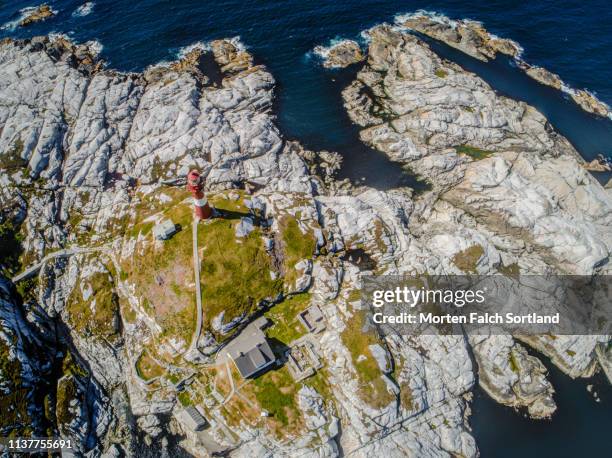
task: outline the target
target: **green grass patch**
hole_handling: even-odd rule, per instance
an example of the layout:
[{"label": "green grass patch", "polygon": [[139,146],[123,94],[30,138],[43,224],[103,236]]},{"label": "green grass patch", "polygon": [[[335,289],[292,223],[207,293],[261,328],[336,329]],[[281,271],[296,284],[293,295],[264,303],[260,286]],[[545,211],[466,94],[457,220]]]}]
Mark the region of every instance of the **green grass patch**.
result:
[{"label": "green grass patch", "polygon": [[381,220],[377,219],[374,223],[374,236],[377,248],[380,254],[385,254],[388,248],[383,239],[383,237],[386,233],[384,226]]},{"label": "green grass patch", "polygon": [[516,262],[508,265],[501,265],[498,269],[499,272],[508,277],[514,278],[518,278],[520,274],[520,269],[517,263]]},{"label": "green grass patch", "polygon": [[302,418],[301,413],[297,405],[297,391],[298,387],[289,373],[287,367],[269,371],[257,378],[253,381],[255,396],[262,409],[266,410],[270,415],[284,427],[293,430],[298,428],[301,423]]},{"label": "green grass patch", "polygon": [[70,404],[72,400],[77,399],[78,401],[78,385],[73,375],[66,375],[59,380],[57,387],[56,410],[56,416],[58,424],[68,424],[73,420],[74,416],[70,409]]},{"label": "green grass patch", "polygon": [[260,229],[256,228],[248,236],[238,239],[235,235],[235,227],[238,220],[219,218],[201,227],[199,233],[199,246],[204,248],[201,258],[202,294],[205,319],[209,322],[221,312],[225,312],[224,321],[227,322],[236,317],[253,313],[262,300],[275,299],[282,291],[283,284],[281,279],[272,280],[270,274],[272,267],[271,258],[265,250]]},{"label": "green grass patch", "polygon": [[73,375],[78,377],[85,378],[89,376],[89,374],[86,369],[80,366],[76,361],[74,357],[69,350],[64,357],[62,364],[62,373],[65,375]]},{"label": "green grass patch", "polygon": [[[180,224],[182,230],[160,244],[154,244],[152,234],[148,234],[145,241],[137,245],[133,257],[122,264],[124,274],[120,275],[134,285],[137,293],[141,298],[141,303],[145,313],[155,319],[162,329],[162,336],[180,338],[188,345],[195,327],[196,315],[195,291],[193,281],[192,233],[191,229],[192,215],[192,207],[187,203],[179,203],[164,210],[163,217],[171,219],[175,224]],[[143,229],[143,223],[132,229],[136,234]]]},{"label": "green grass patch", "polygon": [[494,154],[493,151],[487,150],[482,149],[468,145],[460,145],[454,147],[456,152],[459,154],[467,155],[468,156],[475,160],[481,160],[489,157]]},{"label": "green grass patch", "polygon": [[38,284],[38,278],[39,277],[35,276],[30,278],[22,280],[16,284],[16,288],[23,301],[26,302],[36,299],[37,288]]},{"label": "green grass patch", "polygon": [[29,164],[25,159],[22,159],[21,155],[23,151],[24,146],[22,141],[19,139],[14,142],[12,149],[1,154],[0,155],[0,169],[6,170],[10,173],[16,170],[24,168]]},{"label": "green grass patch", "polygon": [[30,418],[28,412],[28,405],[29,391],[23,384],[21,376],[22,368],[19,360],[15,357],[11,359],[9,355],[9,346],[0,338],[0,382],[3,388],[3,391],[0,397],[0,431],[4,437],[12,437],[25,435],[30,423]]},{"label": "green grass patch", "polygon": [[296,263],[303,259],[310,259],[314,254],[316,247],[316,240],[312,231],[308,230],[305,234],[301,231],[296,218],[300,217],[299,212],[295,217],[288,215],[283,216],[279,222],[282,240],[283,256],[283,266],[285,279],[288,285],[293,285],[295,281],[298,277],[298,273],[294,267]]},{"label": "green grass patch", "polygon": [[91,288],[92,292],[88,299],[84,299],[79,284],[74,288],[67,302],[66,309],[68,316],[68,320],[74,330],[83,335],[91,335],[108,338],[117,334],[117,322],[119,311],[119,300],[114,288],[114,283],[109,272],[97,272],[90,277],[82,280],[83,286]]},{"label": "green grass patch", "polygon": [[371,353],[368,345],[377,344],[384,346],[376,331],[370,326],[366,331],[363,326],[366,322],[367,311],[363,310],[355,310],[352,317],[347,321],[345,330],[341,334],[341,338],[345,347],[348,349],[360,383],[360,388],[358,394],[363,401],[376,408],[380,408],[384,407],[394,400],[395,396],[388,391],[386,383],[382,378],[382,373],[377,362]]},{"label": "green grass patch", "polygon": [[460,270],[467,274],[477,274],[477,264],[480,259],[484,254],[484,250],[482,246],[476,244],[469,247],[464,250],[460,251],[453,256],[452,261]]},{"label": "green grass patch", "polygon": [[[271,260],[264,247],[260,229],[256,228],[248,237],[236,239],[235,228],[240,216],[249,214],[242,201],[242,194],[236,191],[238,199],[229,199],[225,193],[210,197],[212,205],[228,214],[201,224],[198,228],[198,243],[201,265],[201,284],[205,326],[210,325],[210,320],[223,311],[226,322],[240,315],[252,313],[263,299],[275,299],[282,290],[282,280],[272,280],[269,273],[272,268]],[[162,212],[162,217],[170,219],[181,226],[182,230],[161,244],[153,244],[148,222],[138,223],[131,232],[147,234],[146,242],[137,247],[134,258],[124,266],[127,278],[136,285],[136,289],[142,296],[145,310],[162,326],[164,336],[176,336],[189,343],[194,330],[196,318],[195,291],[193,284],[193,261],[192,232],[193,210],[191,202],[185,201],[169,207]],[[148,269],[142,269],[142,265],[146,265]],[[143,210],[140,215],[148,213]]]},{"label": "green grass patch", "polygon": [[510,350],[508,357],[508,362],[511,369],[515,374],[518,374],[520,370],[519,367],[518,363],[516,359],[512,350]]},{"label": "green grass patch", "polygon": [[[141,232],[145,235],[151,231],[153,226],[152,222],[144,220],[153,215],[158,213],[162,213],[167,217],[172,217],[179,207],[183,207],[179,203],[187,198],[191,195],[183,188],[167,186],[161,186],[154,191],[147,194],[138,193],[135,198],[137,203],[132,205],[134,212],[133,216],[128,215],[115,219],[111,221],[111,231],[117,235],[127,235],[131,237],[135,237]],[[163,196],[170,199],[162,203],[159,198]],[[185,203],[186,207],[193,211],[189,204]]]},{"label": "green grass patch", "polygon": [[0,273],[8,277],[10,277],[19,271],[21,267],[20,257],[23,251],[21,244],[23,237],[20,231],[20,225],[16,224],[13,220],[5,219],[0,224]]},{"label": "green grass patch", "polygon": [[136,363],[136,369],[139,376],[144,380],[150,380],[154,378],[159,377],[164,374],[164,368],[159,365],[155,359],[151,356],[147,350],[144,350],[142,354],[139,357]]},{"label": "green grass patch", "polygon": [[283,301],[275,305],[265,314],[274,324],[266,331],[269,338],[274,338],[283,343],[287,344],[307,333],[298,319],[298,314],[307,308],[310,302],[310,294],[306,293],[302,293],[287,298]]},{"label": "green grass patch", "polygon": [[305,385],[309,386],[315,390],[323,399],[325,403],[334,402],[335,398],[328,380],[327,370],[326,368],[322,368],[317,370],[315,374],[302,382]]},{"label": "green grass patch", "polygon": [[[215,208],[221,211],[243,213],[246,215],[249,211],[243,202],[245,193],[243,190],[233,190],[221,193],[209,197],[209,203]],[[235,195],[239,197],[236,199],[229,197]]]},{"label": "green grass patch", "polygon": [[440,68],[435,70],[435,75],[439,78],[445,78],[448,76],[448,72],[443,69]]},{"label": "green grass patch", "polygon": [[186,407],[194,405],[194,403],[190,395],[187,391],[182,391],[178,393],[177,397],[179,401],[183,407]]}]

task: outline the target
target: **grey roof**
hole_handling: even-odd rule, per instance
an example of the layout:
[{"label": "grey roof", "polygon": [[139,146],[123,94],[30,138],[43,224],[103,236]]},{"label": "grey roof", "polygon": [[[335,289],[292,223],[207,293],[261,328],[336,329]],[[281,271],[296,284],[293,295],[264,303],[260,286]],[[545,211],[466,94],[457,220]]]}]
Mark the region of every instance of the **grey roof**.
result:
[{"label": "grey roof", "polygon": [[239,371],[244,378],[250,377],[256,373],[274,363],[276,359],[273,352],[260,328],[252,324],[245,329],[238,337],[228,345],[228,353],[234,362]]},{"label": "grey roof", "polygon": [[233,358],[236,365],[242,376],[245,378],[249,377],[268,366],[274,363],[275,359],[274,355],[267,341],[259,344],[253,348]]},{"label": "grey roof", "polygon": [[194,406],[190,406],[180,411],[180,416],[182,423],[189,427],[192,431],[197,431],[201,430],[207,426],[207,421]]},{"label": "grey roof", "polygon": [[176,226],[171,220],[167,219],[157,224],[153,227],[153,233],[156,238],[162,240],[167,238],[172,235],[176,232]]}]

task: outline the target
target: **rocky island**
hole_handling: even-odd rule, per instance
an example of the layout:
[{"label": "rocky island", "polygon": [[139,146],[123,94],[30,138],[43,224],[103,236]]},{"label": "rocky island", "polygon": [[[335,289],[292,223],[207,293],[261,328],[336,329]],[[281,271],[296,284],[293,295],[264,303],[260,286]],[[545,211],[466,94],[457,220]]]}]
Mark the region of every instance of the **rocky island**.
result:
[{"label": "rocky island", "polygon": [[19,26],[25,27],[34,23],[38,22],[43,21],[54,16],[56,13],[48,4],[43,4],[37,7],[32,8],[26,12],[25,16],[19,22]]},{"label": "rocky island", "polygon": [[[233,40],[217,40],[207,49],[194,49],[179,61],[129,74],[106,68],[90,48],[61,39],[4,40],[0,47],[0,154],[2,265],[4,273],[0,281],[0,352],[4,434],[60,435],[74,439],[79,452],[101,457],[143,453],[249,456],[322,456],[357,455],[478,456],[478,446],[469,428],[470,402],[477,383],[497,402],[525,410],[536,419],[555,414],[554,389],[540,358],[526,351],[531,346],[571,377],[587,377],[610,366],[609,336],[526,336],[380,335],[367,321],[359,290],[363,274],[542,274],[609,275],[612,244],[612,189],[605,189],[584,168],[584,160],[535,108],[496,94],[481,78],[436,55],[421,38],[384,24],[369,30],[367,52],[345,42],[328,66],[360,65],[354,81],[343,91],[344,106],[364,141],[429,182],[420,194],[409,188],[385,190],[338,183],[333,176],[340,164],[338,154],[308,150],[280,133],[272,110],[276,80]],[[216,217],[196,224],[183,177],[195,167],[206,175],[206,195]],[[485,38],[483,30],[467,25],[453,40],[461,46],[477,37],[486,43],[477,50],[486,59],[496,52],[516,53],[513,43]],[[268,369],[256,378],[242,358],[257,347],[262,351],[248,363]],[[204,63],[207,58],[215,63],[214,75]]]},{"label": "rocky island", "polygon": [[442,42],[480,60],[486,61],[495,58],[500,53],[513,57],[528,76],[545,85],[565,90],[580,107],[586,111],[597,115],[611,117],[610,108],[588,91],[583,89],[578,90],[570,88],[563,82],[559,76],[544,68],[531,65],[521,59],[522,49],[519,44],[509,39],[500,38],[487,31],[480,22],[469,20],[462,20],[456,21],[442,15],[422,11],[406,16],[399,16],[396,22],[401,26],[418,32]]}]

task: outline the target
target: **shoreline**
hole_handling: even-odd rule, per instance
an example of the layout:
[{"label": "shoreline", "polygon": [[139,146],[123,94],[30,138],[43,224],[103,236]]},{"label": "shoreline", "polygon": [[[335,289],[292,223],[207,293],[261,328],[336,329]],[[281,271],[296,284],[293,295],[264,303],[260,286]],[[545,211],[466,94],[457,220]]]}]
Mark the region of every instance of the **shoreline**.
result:
[{"label": "shoreline", "polygon": [[[531,64],[523,59],[524,49],[519,43],[511,39],[501,38],[487,30],[483,22],[465,18],[457,20],[453,20],[441,13],[423,10],[419,10],[413,13],[401,14],[396,15],[394,19],[396,25],[414,30],[439,40],[467,54],[484,61],[495,58],[498,53],[506,54],[514,59],[517,64],[528,76],[544,85],[550,86],[567,94],[585,111],[603,117],[612,118],[612,112],[610,106],[597,98],[596,94],[587,89],[577,89],[564,82],[560,76],[543,67]],[[470,37],[466,39],[462,36],[460,41],[453,41],[452,38],[456,38],[455,31],[463,29],[478,34],[475,38]],[[476,43],[468,43],[471,38]],[[435,26],[443,26],[443,30]],[[463,43],[468,40],[467,46]]]},{"label": "shoreline", "polygon": [[[57,43],[38,36],[19,49],[5,41],[7,94],[18,94],[4,138],[31,163],[30,169],[11,156],[21,175],[5,173],[24,216],[23,246],[30,259],[57,245],[111,240],[122,262],[78,256],[41,273],[41,280],[55,279],[52,297],[40,305],[60,314],[82,359],[91,366],[90,375],[114,396],[98,401],[111,421],[118,404],[134,409],[139,431],[159,440],[170,428],[163,416],[192,403],[242,439],[222,444],[241,453],[308,451],[331,457],[339,450],[362,450],[365,455],[409,454],[419,448],[432,455],[478,456],[477,444],[466,419],[477,384],[489,381],[490,392],[503,394],[504,403],[528,408],[532,416],[550,414],[554,389],[542,364],[511,335],[495,337],[420,335],[410,339],[364,332],[361,303],[354,298],[364,274],[403,274],[412,271],[491,274],[537,273],[544,269],[600,275],[611,271],[603,260],[609,257],[610,196],[581,166],[583,155],[536,105],[505,94],[479,72],[463,66],[414,33],[382,25],[372,30],[367,56],[360,56],[352,45],[335,56],[352,64],[331,74],[303,61],[284,81],[304,88],[280,101],[278,80],[284,75],[231,40],[202,40],[177,50],[176,58],[135,73],[109,68],[87,47],[57,37]],[[155,240],[150,227],[168,217],[183,228],[192,222],[183,187],[168,188],[169,179],[183,176],[194,167],[205,169],[213,184],[207,197],[221,213],[206,228],[202,254],[205,295],[207,319],[200,350],[216,350],[262,313],[272,321],[266,335],[283,349],[302,339],[290,324],[303,307],[317,306],[326,326],[310,338],[324,369],[298,389],[284,365],[235,386],[213,366],[200,367],[201,382],[177,389],[176,374],[187,374],[191,364],[178,357],[194,306],[186,297],[194,286],[184,280],[186,231],[179,231],[169,243]],[[594,350],[605,337],[551,338],[546,354],[555,354],[578,376],[590,375],[598,360]],[[212,405],[208,382],[232,386],[231,395],[247,396],[252,420],[237,425],[232,421],[244,410],[238,405]],[[283,430],[287,442],[275,443],[277,407],[257,397],[259,387],[281,388],[291,412]],[[96,289],[114,289],[121,300],[112,311],[124,326],[107,330],[84,311],[106,307]],[[370,178],[394,185],[390,163],[414,170],[431,186],[419,194],[398,186],[379,187]],[[139,368],[161,369],[160,388],[152,401],[131,374]],[[52,201],[21,193],[38,173],[56,185]],[[343,176],[332,175],[340,165],[339,150],[344,154],[344,173],[369,176],[355,186],[342,186]],[[239,256],[220,279],[213,273],[229,254]],[[470,58],[497,71],[506,69],[506,57],[485,62]],[[57,111],[48,110],[49,100],[56,101],[58,81],[65,83]],[[54,234],[36,232],[48,213]],[[533,81],[519,69],[512,69],[513,82]],[[256,271],[243,258],[248,249],[257,255]],[[36,128],[43,125],[59,126],[50,136]],[[28,97],[32,112],[24,113],[17,106]],[[573,117],[595,119],[572,105]],[[290,240],[309,242],[289,252]],[[262,293],[250,302],[240,300],[259,289]],[[251,221],[251,238],[241,235]],[[226,290],[238,290],[228,303]],[[151,259],[151,270],[138,268]],[[312,75],[299,76],[306,66]],[[139,438],[125,441],[138,447]],[[50,213],[56,204],[62,213]]]}]

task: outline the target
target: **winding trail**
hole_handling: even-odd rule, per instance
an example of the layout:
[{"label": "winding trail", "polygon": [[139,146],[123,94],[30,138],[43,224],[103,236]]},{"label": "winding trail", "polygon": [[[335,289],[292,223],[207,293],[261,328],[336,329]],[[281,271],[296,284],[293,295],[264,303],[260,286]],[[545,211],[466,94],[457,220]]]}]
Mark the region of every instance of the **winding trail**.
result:
[{"label": "winding trail", "polygon": [[33,276],[49,261],[56,258],[62,258],[69,257],[75,254],[88,253],[99,251],[108,251],[108,246],[101,246],[99,247],[84,248],[82,247],[75,247],[58,250],[43,257],[41,261],[31,266],[19,274],[12,278],[12,282],[16,283],[22,280],[27,279]]},{"label": "winding trail", "polygon": [[197,320],[196,324],[196,328],[191,341],[189,352],[197,351],[197,343],[201,334],[202,324],[202,305],[201,296],[200,273],[200,265],[198,251],[198,220],[195,216],[192,223],[192,238],[194,271],[196,291]]}]

